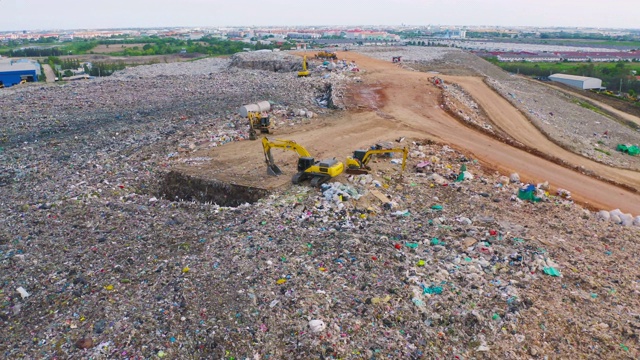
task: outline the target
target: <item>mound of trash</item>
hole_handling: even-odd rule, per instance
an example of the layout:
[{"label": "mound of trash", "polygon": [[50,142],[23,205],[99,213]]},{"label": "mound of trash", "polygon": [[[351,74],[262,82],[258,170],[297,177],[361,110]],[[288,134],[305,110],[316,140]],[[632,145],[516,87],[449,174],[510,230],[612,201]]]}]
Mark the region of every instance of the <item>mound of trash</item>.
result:
[{"label": "mound of trash", "polygon": [[262,70],[277,72],[290,72],[302,70],[302,60],[300,57],[281,52],[263,51],[256,51],[254,52],[246,52],[234,54],[231,58],[231,66],[239,68]]}]

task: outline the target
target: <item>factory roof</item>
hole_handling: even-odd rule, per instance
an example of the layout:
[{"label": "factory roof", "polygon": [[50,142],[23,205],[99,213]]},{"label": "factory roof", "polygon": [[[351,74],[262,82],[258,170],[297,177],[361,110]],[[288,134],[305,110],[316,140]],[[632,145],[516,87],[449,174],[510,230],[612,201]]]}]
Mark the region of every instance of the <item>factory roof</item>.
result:
[{"label": "factory roof", "polygon": [[30,61],[17,61],[9,59],[0,59],[0,72],[21,71],[38,70],[38,64]]},{"label": "factory roof", "polygon": [[549,78],[558,78],[562,79],[573,80],[584,81],[593,79],[597,80],[601,80],[597,78],[580,76],[565,74],[561,74],[557,73],[557,74],[550,75]]}]

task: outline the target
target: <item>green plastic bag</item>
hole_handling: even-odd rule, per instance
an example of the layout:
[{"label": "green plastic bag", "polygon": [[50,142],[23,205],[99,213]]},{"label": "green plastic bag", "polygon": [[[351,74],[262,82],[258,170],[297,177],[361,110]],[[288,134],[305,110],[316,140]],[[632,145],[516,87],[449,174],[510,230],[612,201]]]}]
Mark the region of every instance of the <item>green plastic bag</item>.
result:
[{"label": "green plastic bag", "polygon": [[423,294],[442,294],[443,290],[443,288],[439,286],[431,286],[427,287],[424,285],[422,285],[423,290]]},{"label": "green plastic bag", "polygon": [[518,198],[525,201],[537,202],[541,201],[541,199],[535,196],[533,191],[519,190],[518,194]]},{"label": "green plastic bag", "polygon": [[556,269],[552,267],[545,267],[543,270],[545,274],[555,277],[559,277],[560,276],[560,272]]},{"label": "green plastic bag", "polygon": [[618,144],[616,148],[616,150],[634,156],[640,154],[640,148],[636,145],[626,146],[628,145],[622,144]]},{"label": "green plastic bag", "polygon": [[465,164],[462,164],[460,170],[460,172],[455,182],[460,182],[464,181],[464,172],[468,171]]}]

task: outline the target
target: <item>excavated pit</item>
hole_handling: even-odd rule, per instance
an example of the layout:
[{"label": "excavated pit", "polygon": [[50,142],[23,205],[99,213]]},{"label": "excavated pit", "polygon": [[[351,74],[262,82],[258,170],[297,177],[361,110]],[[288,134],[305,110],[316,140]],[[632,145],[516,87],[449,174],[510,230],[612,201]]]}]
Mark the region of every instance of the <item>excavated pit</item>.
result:
[{"label": "excavated pit", "polygon": [[196,201],[206,203],[213,203],[223,206],[235,207],[247,203],[253,203],[264,197],[270,193],[268,190],[259,188],[227,183],[216,180],[209,180],[191,176],[175,171],[171,171],[166,173],[160,185],[160,191],[159,195],[170,200],[183,201]]}]

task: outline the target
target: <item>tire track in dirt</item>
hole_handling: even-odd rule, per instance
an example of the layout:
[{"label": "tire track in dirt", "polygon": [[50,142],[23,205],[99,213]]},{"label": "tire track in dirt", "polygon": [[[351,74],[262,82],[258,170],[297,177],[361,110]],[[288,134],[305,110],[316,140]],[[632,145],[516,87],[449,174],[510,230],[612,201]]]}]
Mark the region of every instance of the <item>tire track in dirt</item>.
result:
[{"label": "tire track in dirt", "polygon": [[512,106],[509,102],[486,85],[481,78],[467,77],[447,77],[449,81],[455,82],[469,92],[491,119],[498,127],[506,132],[515,140],[529,147],[550,155],[565,162],[592,172],[605,179],[626,185],[634,189],[640,188],[640,174],[635,171],[611,167],[566,150],[549,139],[516,108]]}]

